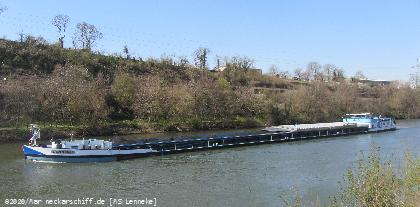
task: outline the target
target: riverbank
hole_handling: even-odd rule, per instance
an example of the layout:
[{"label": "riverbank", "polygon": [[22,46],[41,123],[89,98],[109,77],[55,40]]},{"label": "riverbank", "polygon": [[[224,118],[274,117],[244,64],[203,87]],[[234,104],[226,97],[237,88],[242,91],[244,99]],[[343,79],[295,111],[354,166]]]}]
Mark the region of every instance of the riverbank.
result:
[{"label": "riverbank", "polygon": [[[255,118],[241,118],[239,117],[232,120],[206,121],[199,121],[193,120],[185,122],[146,122],[142,120],[127,120],[116,122],[105,122],[89,125],[69,125],[47,124],[38,124],[41,128],[42,138],[48,140],[52,138],[57,138],[84,137],[109,136],[118,136],[134,134],[144,134],[170,132],[189,132],[209,130],[254,128],[266,126],[265,121]],[[0,128],[0,143],[15,142],[27,141],[30,137],[29,124],[25,125]]]}]

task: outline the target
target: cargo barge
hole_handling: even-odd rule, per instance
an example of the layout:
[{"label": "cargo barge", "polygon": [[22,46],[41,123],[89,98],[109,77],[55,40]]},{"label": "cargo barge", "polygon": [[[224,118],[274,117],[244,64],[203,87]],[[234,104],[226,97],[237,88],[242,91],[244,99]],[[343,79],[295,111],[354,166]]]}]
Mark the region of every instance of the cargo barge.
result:
[{"label": "cargo barge", "polygon": [[[390,118],[382,118],[374,117],[369,114],[348,114],[341,122],[276,126],[263,129],[266,133],[260,133],[237,136],[230,136],[214,138],[204,138],[140,143],[132,144],[124,144],[116,145],[108,141],[94,139],[62,141],[60,140],[52,141],[50,145],[37,144],[36,140],[40,138],[40,130],[36,125],[32,125],[33,136],[30,141],[30,145],[24,145],[23,148],[25,159],[34,161],[47,162],[101,162],[122,160],[157,155],[163,155],[188,152],[227,148],[263,144],[276,143],[321,138],[343,136],[384,131],[396,129],[395,121]],[[369,118],[373,122],[366,122]]]}]

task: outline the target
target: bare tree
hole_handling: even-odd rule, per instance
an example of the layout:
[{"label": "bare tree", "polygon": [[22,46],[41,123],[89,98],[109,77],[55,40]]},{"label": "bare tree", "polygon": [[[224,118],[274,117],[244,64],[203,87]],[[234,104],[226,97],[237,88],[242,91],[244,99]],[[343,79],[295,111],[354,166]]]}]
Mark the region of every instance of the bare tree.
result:
[{"label": "bare tree", "polygon": [[280,78],[287,79],[291,76],[289,71],[285,70],[283,71],[279,71],[278,75],[279,75]]},{"label": "bare tree", "polygon": [[196,67],[200,68],[201,69],[205,69],[207,67],[207,63],[208,55],[210,52],[211,51],[207,48],[205,48],[199,47],[194,53],[194,59]]},{"label": "bare tree", "polygon": [[7,7],[5,6],[0,5],[0,15],[7,10]]},{"label": "bare tree", "polygon": [[303,78],[304,74],[303,70],[300,68],[298,68],[294,70],[294,74],[295,78],[301,80]]},{"label": "bare tree", "polygon": [[68,25],[70,21],[70,17],[66,15],[58,14],[60,15],[57,15],[52,19],[51,24],[57,28],[59,35],[59,40],[58,38],[61,48],[65,47],[64,46],[64,39],[66,35],[66,33],[67,25]]},{"label": "bare tree", "polygon": [[179,58],[178,56],[178,60],[176,65],[182,67],[186,67],[189,63],[188,59],[186,59],[188,58],[184,56],[180,56]]},{"label": "bare tree", "polygon": [[25,35],[23,31],[21,31],[18,33],[20,42],[23,43],[25,38]]},{"label": "bare tree", "polygon": [[218,55],[216,55],[216,65],[215,69],[219,69],[221,66],[221,57]]},{"label": "bare tree", "polygon": [[279,70],[279,69],[276,65],[272,65],[271,67],[270,65],[269,71],[269,75],[273,76],[277,76],[277,77],[285,79],[290,78],[291,74],[289,71],[285,70]]},{"label": "bare tree", "polygon": [[364,75],[362,71],[359,70],[355,73],[354,78],[360,80],[366,79],[366,76]]},{"label": "bare tree", "polygon": [[339,82],[343,80],[344,80],[344,70],[339,68],[336,68],[333,72],[333,78],[332,80],[334,81],[338,81]]},{"label": "bare tree", "polygon": [[279,74],[279,70],[277,66],[275,65],[271,65],[269,69],[269,75],[273,76],[277,76]]},{"label": "bare tree", "polygon": [[306,73],[308,74],[308,78],[311,80],[322,80],[322,76],[320,72],[321,66],[319,63],[315,62],[309,62],[307,66]]},{"label": "bare tree", "polygon": [[324,71],[323,71],[325,79],[325,80],[330,81],[333,79],[333,72],[337,70],[338,69],[337,66],[336,66],[332,64],[326,64],[322,67],[324,67]]},{"label": "bare tree", "polygon": [[93,25],[83,22],[77,24],[77,29],[75,34],[73,43],[75,47],[78,45],[80,45],[82,49],[86,49],[90,51],[94,45],[97,41],[103,38],[103,34]]},{"label": "bare tree", "polygon": [[126,44],[123,48],[123,52],[126,56],[126,59],[130,59],[130,54],[127,46]]},{"label": "bare tree", "polygon": [[238,57],[236,56],[229,59],[227,59],[226,66],[233,66],[235,68],[243,69],[248,70],[254,67],[254,60],[250,58],[246,57]]}]

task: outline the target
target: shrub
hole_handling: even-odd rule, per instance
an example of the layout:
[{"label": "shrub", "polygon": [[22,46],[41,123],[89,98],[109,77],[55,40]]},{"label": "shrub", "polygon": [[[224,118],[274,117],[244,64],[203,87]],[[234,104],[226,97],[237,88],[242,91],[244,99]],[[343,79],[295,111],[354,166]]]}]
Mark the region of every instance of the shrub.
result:
[{"label": "shrub", "polygon": [[339,194],[333,198],[331,206],[363,206],[372,207],[395,206],[400,206],[415,207],[419,205],[420,187],[420,159],[419,159],[407,154],[405,161],[405,166],[400,173],[396,173],[392,166],[390,161],[382,162],[379,156],[379,150],[373,148],[368,157],[359,161],[356,169],[349,169],[344,178],[345,184]]}]

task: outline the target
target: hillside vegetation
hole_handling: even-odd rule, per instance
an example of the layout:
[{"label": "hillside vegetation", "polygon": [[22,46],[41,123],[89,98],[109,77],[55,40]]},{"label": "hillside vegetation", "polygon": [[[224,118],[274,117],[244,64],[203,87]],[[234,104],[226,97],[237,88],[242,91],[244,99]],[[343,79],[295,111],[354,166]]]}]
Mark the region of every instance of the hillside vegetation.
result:
[{"label": "hillside vegetation", "polygon": [[369,112],[401,118],[418,118],[420,114],[420,92],[405,85],[374,86],[376,87],[363,86],[344,79],[333,79],[317,78],[321,73],[316,71],[304,81],[287,79],[272,75],[264,75],[253,69],[252,61],[246,58],[226,58],[224,71],[218,72],[209,71],[205,65],[200,67],[190,64],[187,58],[179,58],[165,57],[145,60],[119,55],[106,55],[81,49],[64,49],[58,44],[49,44],[45,40],[28,36],[20,42],[0,39],[0,126],[5,129],[26,127],[30,123],[38,123],[50,128],[60,128],[86,134],[98,134],[222,128],[253,127],[266,125],[337,121],[344,113]]}]

